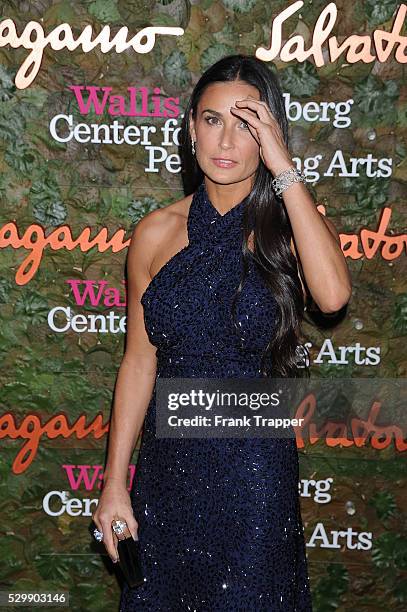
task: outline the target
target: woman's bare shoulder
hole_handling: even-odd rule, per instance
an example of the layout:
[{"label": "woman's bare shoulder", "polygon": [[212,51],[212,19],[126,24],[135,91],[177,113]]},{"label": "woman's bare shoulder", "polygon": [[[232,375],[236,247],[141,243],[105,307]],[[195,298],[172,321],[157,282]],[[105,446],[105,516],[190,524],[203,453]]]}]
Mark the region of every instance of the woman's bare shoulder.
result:
[{"label": "woman's bare shoulder", "polygon": [[130,259],[138,259],[139,265],[144,270],[146,275],[150,277],[153,269],[162,263],[161,259],[165,260],[175,252],[181,248],[187,239],[187,221],[192,195],[188,195],[171,204],[147,213],[136,225],[132,233],[129,253]]},{"label": "woman's bare shoulder", "polygon": [[138,223],[138,234],[140,239],[147,242],[155,244],[159,244],[166,240],[170,240],[174,234],[178,234],[186,225],[190,205],[192,196],[186,196],[179,200],[164,207],[156,209],[146,214]]}]

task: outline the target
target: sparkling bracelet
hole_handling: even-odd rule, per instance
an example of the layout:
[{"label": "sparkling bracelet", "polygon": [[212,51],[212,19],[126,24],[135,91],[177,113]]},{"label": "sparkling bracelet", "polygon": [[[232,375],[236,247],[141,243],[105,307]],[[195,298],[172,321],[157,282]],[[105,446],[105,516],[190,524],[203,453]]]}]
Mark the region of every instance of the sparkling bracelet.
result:
[{"label": "sparkling bracelet", "polygon": [[290,168],[277,175],[272,181],[272,185],[276,195],[279,196],[286,189],[292,184],[296,182],[305,182],[305,175],[301,171],[296,168]]}]

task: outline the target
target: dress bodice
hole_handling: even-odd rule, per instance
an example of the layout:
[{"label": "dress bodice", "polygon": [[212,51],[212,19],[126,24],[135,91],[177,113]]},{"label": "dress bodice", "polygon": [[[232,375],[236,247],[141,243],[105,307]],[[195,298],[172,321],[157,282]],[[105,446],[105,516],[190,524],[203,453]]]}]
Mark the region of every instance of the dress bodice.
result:
[{"label": "dress bodice", "polygon": [[271,291],[264,283],[252,259],[250,260],[249,271],[237,303],[236,315],[237,329],[233,323],[231,307],[234,294],[239,285],[242,262],[243,212],[247,202],[247,196],[223,215],[210,203],[204,179],[193,195],[187,219],[188,243],[165,264],[154,277],[141,298],[147,334],[152,344],[157,347],[158,369],[159,375],[194,376],[194,369],[191,364],[196,363],[196,371],[214,377],[259,376],[260,358],[273,332],[278,305]]}]

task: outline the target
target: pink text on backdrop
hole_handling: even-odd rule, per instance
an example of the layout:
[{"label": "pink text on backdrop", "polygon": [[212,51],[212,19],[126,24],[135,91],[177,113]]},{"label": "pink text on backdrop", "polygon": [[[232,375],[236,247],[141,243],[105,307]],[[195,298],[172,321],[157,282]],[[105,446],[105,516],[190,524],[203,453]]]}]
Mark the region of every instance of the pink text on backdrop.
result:
[{"label": "pink text on backdrop", "polygon": [[119,290],[115,287],[108,286],[108,282],[104,280],[99,281],[88,279],[84,280],[76,279],[68,279],[66,282],[71,286],[72,292],[76,305],[83,306],[87,302],[94,307],[100,306],[122,308],[126,308],[126,283],[123,279],[122,283],[124,286],[124,294],[123,299]]},{"label": "pink text on backdrop", "polygon": [[[179,98],[163,97],[159,95],[161,90],[157,87],[152,90],[154,95],[150,96],[149,91],[147,87],[128,87],[129,96],[127,100],[123,95],[112,95],[113,88],[106,86],[102,87],[94,86],[74,85],[67,87],[74,92],[80,113],[85,115],[92,111],[97,115],[102,115],[106,109],[108,115],[117,116],[164,117],[177,118],[180,113],[179,105]],[[149,99],[153,105],[153,111],[149,112],[148,107]],[[139,111],[137,105],[138,100],[142,106]],[[87,100],[84,99],[84,93],[87,93]],[[163,103],[165,112],[161,107]]]}]

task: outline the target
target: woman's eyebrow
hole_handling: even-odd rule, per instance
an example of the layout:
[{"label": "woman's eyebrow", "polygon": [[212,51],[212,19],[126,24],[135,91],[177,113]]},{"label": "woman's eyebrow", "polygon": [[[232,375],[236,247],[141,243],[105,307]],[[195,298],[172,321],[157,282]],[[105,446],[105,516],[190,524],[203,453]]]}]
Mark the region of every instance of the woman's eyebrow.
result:
[{"label": "woman's eyebrow", "polygon": [[221,117],[223,116],[222,113],[219,112],[212,109],[208,109],[210,108],[202,110],[202,115],[205,112],[210,112],[216,115]]}]

